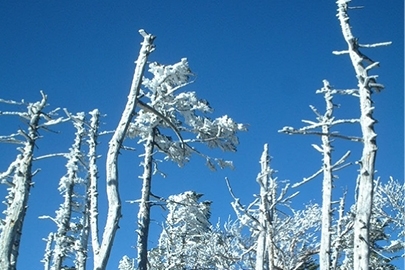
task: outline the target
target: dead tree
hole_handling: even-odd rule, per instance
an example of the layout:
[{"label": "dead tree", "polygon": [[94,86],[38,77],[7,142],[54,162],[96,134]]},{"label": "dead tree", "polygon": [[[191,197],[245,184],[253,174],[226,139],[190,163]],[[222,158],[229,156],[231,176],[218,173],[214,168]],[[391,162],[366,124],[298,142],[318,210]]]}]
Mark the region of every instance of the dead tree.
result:
[{"label": "dead tree", "polygon": [[375,44],[360,44],[358,39],[352,33],[348,14],[349,4],[350,0],[337,0],[338,11],[337,16],[339,20],[344,38],[349,48],[345,51],[333,52],[336,54],[348,54],[350,58],[355,71],[358,82],[358,92],[361,113],[360,118],[363,146],[362,156],[359,162],[360,167],[357,186],[356,211],[354,226],[354,236],[353,249],[354,247],[353,269],[365,270],[369,269],[370,248],[369,245],[370,219],[372,211],[373,189],[376,156],[377,152],[377,145],[376,141],[377,135],[374,130],[374,126],[376,121],[373,117],[374,108],[372,98],[373,92],[380,92],[384,87],[380,84],[376,82],[378,76],[369,74],[370,70],[379,66],[379,63],[372,60],[360,51],[361,48],[366,48],[389,45],[392,42],[387,42]]},{"label": "dead tree", "polygon": [[326,111],[322,116],[312,105],[310,107],[317,117],[318,122],[303,120],[302,121],[309,125],[299,129],[295,129],[291,127],[284,127],[280,132],[290,134],[317,135],[321,137],[322,145],[311,144],[315,149],[322,154],[322,164],[321,169],[311,176],[298,183],[294,184],[293,187],[297,187],[315,178],[321,174],[323,175],[322,188],[322,217],[321,240],[319,255],[319,264],[321,270],[329,270],[331,266],[331,255],[333,254],[331,242],[332,222],[332,189],[336,176],[334,172],[347,166],[349,163],[345,163],[351,152],[347,151],[334,165],[332,159],[332,153],[333,149],[332,142],[333,138],[340,138],[355,141],[361,141],[361,138],[346,136],[333,131],[334,126],[347,123],[359,123],[358,119],[335,119],[333,113],[336,106],[333,102],[333,94],[351,94],[353,90],[336,90],[331,87],[328,81],[324,80],[322,89],[316,91],[316,93],[323,94],[326,105]]},{"label": "dead tree", "polygon": [[27,112],[10,112],[4,111],[0,113],[2,115],[18,116],[22,119],[27,122],[28,128],[26,131],[21,129],[17,133],[6,136],[0,136],[0,142],[13,143],[23,146],[18,150],[22,151],[10,165],[6,172],[0,173],[0,182],[8,186],[8,194],[4,203],[6,204],[5,217],[1,222],[0,243],[0,269],[11,270],[16,269],[20,241],[24,220],[28,206],[28,199],[32,184],[32,178],[37,171],[32,171],[34,156],[34,151],[37,140],[41,138],[39,134],[39,129],[46,129],[51,126],[65,120],[62,118],[52,119],[53,112],[47,114],[43,111],[47,104],[47,96],[41,91],[42,99],[38,102],[26,104],[23,102],[19,102],[0,100],[0,102],[10,104],[27,106]]},{"label": "dead tree", "polygon": [[108,208],[106,224],[102,235],[101,242],[99,241],[97,223],[94,219],[98,217],[96,213],[91,213],[90,216],[93,224],[92,229],[94,265],[94,270],[102,270],[106,269],[111,250],[118,227],[118,223],[121,216],[121,202],[119,194],[118,185],[119,181],[118,176],[118,160],[119,152],[123,144],[129,126],[131,121],[135,115],[135,110],[143,76],[144,69],[146,65],[148,56],[154,49],[153,42],[155,38],[152,34],[148,34],[143,30],[139,30],[140,34],[144,37],[136,65],[132,83],[128,97],[127,103],[123,112],[121,118],[109,143],[106,164],[106,188],[108,204]]},{"label": "dead tree", "polygon": [[[229,191],[234,200],[231,204],[241,224],[247,227],[252,232],[252,236],[255,240],[255,244],[242,253],[246,254],[255,250],[255,270],[270,269],[276,270],[281,269],[299,269],[316,253],[318,248],[314,235],[310,231],[319,229],[320,221],[320,208],[316,205],[311,205],[300,211],[292,210],[289,205],[292,198],[296,196],[299,192],[287,195],[289,184],[287,184],[282,188],[278,190],[278,183],[277,179],[274,175],[275,171],[270,166],[270,158],[267,145],[266,143],[260,160],[261,170],[256,180],[260,187],[260,193],[256,195],[256,199],[247,206],[243,206],[232,190],[228,179],[226,179]],[[279,209],[283,207],[290,208],[294,214],[290,215]]]},{"label": "dead tree", "polygon": [[[85,113],[79,113],[72,115],[66,111],[76,130],[74,141],[70,149],[69,153],[61,153],[67,160],[66,166],[67,172],[60,180],[58,189],[63,197],[63,201],[60,205],[55,217],[45,216],[39,217],[50,219],[55,222],[57,228],[57,232],[52,232],[48,235],[44,259],[43,260],[45,269],[58,270],[62,269],[63,265],[66,265],[66,259],[70,257],[74,259],[75,270],[84,270],[87,258],[87,245],[89,228],[88,223],[87,196],[87,183],[85,179],[80,176],[80,171],[83,171],[84,157],[82,150],[86,134],[85,123]],[[53,154],[56,156],[61,154]],[[48,156],[52,157],[52,154]]]}]

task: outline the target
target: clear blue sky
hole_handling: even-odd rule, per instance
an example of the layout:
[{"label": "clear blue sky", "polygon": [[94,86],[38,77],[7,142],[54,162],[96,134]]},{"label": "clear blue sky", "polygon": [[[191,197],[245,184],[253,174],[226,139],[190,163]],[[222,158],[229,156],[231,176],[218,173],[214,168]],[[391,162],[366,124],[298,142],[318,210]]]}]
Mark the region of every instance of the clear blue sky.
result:
[{"label": "clear blue sky", "polygon": [[[151,54],[150,60],[172,65],[183,57],[189,58],[190,67],[197,75],[196,82],[186,89],[196,91],[200,97],[208,100],[215,110],[213,117],[228,114],[239,122],[249,124],[249,132],[241,134],[239,151],[235,154],[223,154],[218,151],[206,152],[214,156],[223,156],[234,161],[236,169],[232,171],[210,172],[198,156],[182,170],[173,164],[161,166],[169,178],[155,177],[153,184],[153,192],[162,196],[193,190],[205,194],[204,198],[213,201],[212,218],[214,224],[219,216],[222,221],[234,216],[230,203],[232,199],[227,190],[224,180],[225,175],[230,178],[236,194],[241,196],[242,202],[249,203],[258,189],[255,179],[260,168],[258,163],[264,143],[269,143],[273,167],[278,170],[279,180],[286,179],[296,182],[318,170],[321,164],[320,155],[309,145],[320,140],[314,137],[288,136],[276,132],[285,125],[301,127],[300,119],[315,119],[309,104],[315,105],[320,111],[324,110],[324,99],[315,93],[325,78],[337,88],[353,88],[357,84],[349,56],[334,56],[331,51],[346,49],[336,16],[336,1],[177,1],[1,1],[0,6],[0,98],[33,101],[40,99],[39,90],[43,89],[49,98],[50,108],[65,107],[72,112],[89,111],[95,108],[106,114],[102,130],[114,129],[125,104],[141,39],[137,29],[143,28],[156,36],[156,51]],[[381,62],[381,67],[376,72],[387,89],[375,96],[375,117],[379,122],[376,128],[378,139],[377,175],[386,180],[391,175],[402,180],[404,164],[404,85],[403,0],[382,1],[370,0],[366,1],[353,1],[353,5],[364,5],[365,9],[352,11],[350,15],[354,33],[362,43],[393,41],[391,46],[363,51],[371,58]],[[45,243],[40,240],[56,227],[49,220],[37,220],[38,215],[53,215],[62,199],[56,189],[59,179],[64,173],[64,161],[60,160],[36,163],[43,170],[36,177],[24,230],[18,269],[40,269]],[[141,172],[137,155],[143,152],[139,146],[136,153],[126,152],[120,158],[123,214],[109,266],[115,270],[119,259],[125,254],[134,258],[136,207],[124,202],[140,197],[140,182],[137,177]],[[47,154],[51,151],[67,151],[73,137],[69,125],[55,128],[63,132],[59,135],[44,133],[45,139],[38,143],[37,155]],[[300,208],[305,201],[320,202],[321,179],[317,179],[302,188],[295,205]],[[353,166],[344,172],[336,184],[336,198],[347,187],[352,201],[357,167]],[[336,116],[358,117],[359,113],[357,103],[351,98],[337,98],[336,102],[342,105]],[[4,171],[17,153],[12,146],[1,145],[0,171]],[[360,158],[360,144],[336,142],[336,157],[349,149],[353,149],[352,162]],[[12,121],[1,118],[0,135],[8,134],[23,126],[19,120]],[[153,225],[150,246],[155,246],[160,225]],[[166,213],[155,207],[152,215],[160,222]],[[100,154],[104,155],[107,138],[102,141]],[[358,127],[346,130],[352,134],[360,132]],[[101,212],[101,224],[105,218]],[[102,158],[99,165],[103,169]]]}]

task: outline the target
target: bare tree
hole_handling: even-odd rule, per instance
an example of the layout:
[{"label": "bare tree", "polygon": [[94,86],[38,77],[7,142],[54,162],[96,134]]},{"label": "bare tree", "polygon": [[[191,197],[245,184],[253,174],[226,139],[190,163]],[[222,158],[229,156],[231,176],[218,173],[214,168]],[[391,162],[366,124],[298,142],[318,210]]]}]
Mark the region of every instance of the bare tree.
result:
[{"label": "bare tree", "polygon": [[[260,160],[261,166],[261,171],[257,178],[260,188],[260,193],[254,201],[247,206],[243,206],[240,201],[234,194],[227,179],[228,188],[234,200],[232,205],[241,223],[246,226],[252,231],[252,237],[256,238],[255,244],[250,251],[255,250],[256,256],[256,262],[255,269],[259,270],[266,269],[278,270],[279,269],[300,269],[312,256],[318,252],[318,246],[315,240],[314,231],[318,229],[320,225],[320,208],[316,205],[309,205],[303,210],[297,211],[293,210],[289,206],[289,201],[299,193],[297,192],[287,196],[289,185],[288,183],[280,192],[278,189],[277,180],[274,176],[274,170],[270,168],[270,158],[268,152],[268,147],[266,143]],[[292,210],[293,214],[289,215],[279,208],[283,208]]]},{"label": "bare tree", "polygon": [[75,269],[82,270],[86,269],[88,235],[89,231],[87,201],[87,183],[86,179],[80,176],[80,172],[85,164],[84,156],[82,149],[86,135],[85,122],[85,113],[79,113],[72,115],[67,112],[70,119],[71,119],[76,130],[74,141],[70,149],[69,153],[61,153],[68,160],[66,164],[67,172],[60,180],[58,189],[63,197],[63,201],[56,213],[56,217],[44,216],[39,217],[50,219],[57,225],[57,231],[50,233],[48,237],[44,259],[45,269],[60,270],[66,264],[66,258],[72,256],[74,258]]},{"label": "bare tree", "polygon": [[[107,264],[117,229],[119,220],[121,216],[121,204],[118,187],[118,160],[119,152],[123,144],[129,125],[135,114],[135,110],[142,80],[144,69],[147,62],[148,55],[154,50],[153,42],[155,38],[152,34],[148,34],[143,30],[139,30],[144,39],[138,57],[132,83],[128,97],[128,100],[119,122],[109,143],[106,164],[106,188],[108,203],[108,208],[106,224],[102,235],[101,242],[98,238],[98,230],[97,221],[93,220],[91,221],[93,224],[92,229],[94,265],[94,270],[102,270],[106,269]],[[93,219],[97,218],[97,213],[91,213],[90,216]]]},{"label": "bare tree", "polygon": [[355,141],[361,141],[361,138],[357,138],[352,136],[346,136],[332,130],[334,126],[347,123],[359,123],[358,119],[335,119],[333,112],[336,106],[333,102],[333,94],[351,94],[354,90],[337,90],[332,88],[328,81],[324,80],[322,89],[316,91],[316,93],[324,94],[326,106],[326,110],[323,115],[318,112],[313,105],[310,107],[317,117],[318,122],[303,120],[302,121],[309,125],[299,129],[295,129],[291,127],[285,127],[278,132],[289,134],[317,135],[321,137],[322,145],[320,146],[315,144],[311,145],[322,154],[322,164],[321,169],[311,176],[298,183],[294,184],[293,187],[297,187],[315,178],[321,174],[323,175],[322,190],[322,217],[321,240],[319,255],[320,270],[327,270],[331,268],[331,255],[333,254],[331,241],[332,225],[332,190],[335,178],[334,172],[346,167],[350,163],[345,163],[351,152],[347,151],[337,162],[333,164],[332,157],[333,148],[332,143],[332,138],[340,138]]},{"label": "bare tree", "polygon": [[1,100],[0,102],[10,104],[27,106],[27,112],[2,111],[0,115],[5,115],[18,116],[29,125],[26,131],[21,129],[15,134],[0,137],[0,142],[13,143],[23,146],[19,149],[22,152],[16,157],[15,161],[11,163],[7,171],[0,174],[0,180],[2,184],[8,185],[8,194],[6,198],[5,204],[7,208],[4,212],[6,217],[1,221],[0,246],[0,269],[11,270],[16,268],[17,259],[18,255],[23,224],[28,206],[28,200],[30,191],[32,184],[32,178],[38,171],[32,171],[32,167],[34,159],[34,150],[36,146],[36,141],[41,137],[38,132],[41,129],[46,129],[50,126],[65,121],[62,117],[55,119],[51,119],[55,112],[45,113],[44,110],[47,104],[47,96],[41,91],[42,99],[34,103],[29,103]]},{"label": "bare tree", "polygon": [[337,54],[349,54],[351,60],[358,80],[359,96],[361,114],[360,117],[360,124],[362,133],[363,145],[363,149],[362,156],[359,162],[360,170],[358,179],[356,205],[356,212],[354,226],[354,260],[353,269],[368,270],[369,266],[370,250],[369,245],[370,219],[372,211],[373,191],[373,186],[377,148],[376,139],[377,135],[374,130],[375,119],[373,117],[374,108],[372,98],[372,93],[381,91],[384,87],[380,84],[376,82],[378,76],[369,74],[370,70],[379,66],[379,63],[372,60],[360,51],[361,48],[373,47],[389,45],[389,42],[374,44],[360,44],[358,39],[353,36],[348,14],[349,4],[350,0],[337,0],[338,12],[337,16],[340,22],[342,32],[349,49],[333,53]]}]

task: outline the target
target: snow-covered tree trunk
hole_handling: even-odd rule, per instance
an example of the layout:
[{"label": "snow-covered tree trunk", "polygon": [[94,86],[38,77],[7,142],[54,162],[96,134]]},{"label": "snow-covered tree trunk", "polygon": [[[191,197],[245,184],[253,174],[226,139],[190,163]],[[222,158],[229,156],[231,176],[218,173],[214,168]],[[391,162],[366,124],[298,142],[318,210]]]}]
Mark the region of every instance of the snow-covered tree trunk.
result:
[{"label": "snow-covered tree trunk", "polygon": [[97,155],[97,145],[99,125],[99,119],[100,115],[99,111],[96,109],[90,112],[91,117],[90,122],[90,128],[88,132],[88,138],[87,142],[89,147],[87,156],[88,158],[88,174],[87,178],[88,184],[88,199],[87,204],[89,209],[87,214],[88,216],[91,234],[91,244],[94,252],[99,249],[98,226],[98,178]]},{"label": "snow-covered tree trunk", "polygon": [[44,264],[44,270],[50,270],[51,268],[52,256],[53,252],[52,248],[53,238],[54,233],[50,232],[52,233],[49,233],[48,237],[46,240],[46,246],[45,251],[44,258],[41,262],[45,263]]},{"label": "snow-covered tree trunk", "polygon": [[[88,251],[89,245],[88,247],[90,229],[89,220],[89,211],[88,204],[86,204],[83,215],[82,223],[82,227],[78,236],[77,243],[78,241],[78,245],[76,248],[76,257],[75,262],[76,270],[86,270],[86,266],[88,255]],[[88,187],[86,191],[87,193],[88,189]],[[87,195],[88,197],[88,192]]]},{"label": "snow-covered tree trunk", "polygon": [[[118,229],[118,223],[121,216],[121,204],[118,187],[118,156],[131,121],[134,116],[138,97],[143,76],[144,69],[147,62],[148,55],[154,50],[153,42],[155,37],[151,34],[147,34],[143,29],[139,31],[144,38],[138,58],[136,61],[136,66],[130,91],[126,105],[120,120],[110,141],[107,155],[106,166],[106,188],[108,203],[108,208],[107,219],[103,234],[101,243],[98,249],[94,250],[94,270],[102,270],[106,269],[107,264],[117,229]],[[93,237],[98,232],[92,232]]]},{"label": "snow-covered tree trunk", "polygon": [[[321,174],[323,175],[322,192],[322,215],[321,238],[319,254],[319,265],[321,270],[329,270],[331,266],[331,250],[332,214],[332,190],[334,178],[333,172],[345,167],[349,164],[343,164],[346,160],[350,153],[349,151],[334,164],[332,164],[332,155],[333,147],[331,142],[331,138],[336,137],[351,140],[360,140],[360,138],[352,137],[341,135],[331,130],[334,125],[345,123],[357,123],[359,119],[336,119],[333,115],[334,108],[333,97],[333,93],[350,94],[350,90],[336,90],[332,88],[327,80],[323,80],[323,88],[315,92],[324,95],[326,106],[326,112],[322,115],[316,110],[314,106],[310,106],[313,111],[317,116],[318,122],[303,120],[302,121],[310,125],[299,129],[294,129],[290,127],[285,127],[280,131],[289,134],[319,135],[321,137],[322,145],[311,144],[315,149],[322,154],[322,164],[321,169],[311,176],[305,179],[301,182],[294,185],[295,188],[313,179]],[[321,128],[320,132],[315,130]]]},{"label": "snow-covered tree trunk", "polygon": [[72,230],[71,225],[72,212],[75,204],[74,199],[75,195],[74,190],[75,185],[78,184],[78,177],[79,165],[81,158],[81,148],[83,139],[85,135],[84,120],[84,113],[80,113],[75,116],[72,116],[72,120],[76,129],[76,135],[72,146],[68,155],[67,170],[67,174],[61,178],[59,185],[60,192],[63,193],[64,201],[60,206],[55,219],[58,226],[57,232],[52,236],[55,243],[53,255],[53,264],[51,269],[60,270],[67,255],[72,251],[71,249],[74,244],[73,240],[69,234]]},{"label": "snow-covered tree trunk", "polygon": [[261,167],[261,171],[257,179],[260,186],[260,191],[259,222],[260,224],[257,242],[256,257],[256,263],[255,270],[265,269],[274,270],[274,246],[272,242],[273,234],[271,226],[274,208],[275,204],[276,187],[274,181],[269,179],[270,170],[269,163],[270,160],[268,148],[268,144],[265,144],[263,152],[260,161]]},{"label": "snow-covered tree trunk", "polygon": [[76,270],[84,270],[86,265],[88,244],[87,246],[89,229],[88,220],[88,204],[87,197],[88,183],[80,176],[85,160],[82,152],[82,148],[87,131],[85,127],[85,115],[83,112],[72,115],[65,110],[76,129],[74,141],[70,149],[69,153],[53,154],[47,156],[58,156],[62,155],[67,159],[66,166],[67,172],[60,180],[58,189],[63,197],[63,201],[56,212],[56,217],[44,216],[40,216],[41,219],[47,218],[52,220],[57,225],[57,231],[49,234],[47,241],[44,258],[42,261],[45,269],[57,270],[64,269],[72,259]]},{"label": "snow-covered tree trunk", "polygon": [[[260,186],[260,194],[256,195],[256,199],[246,207],[241,204],[240,199],[235,196],[226,178],[229,191],[234,200],[232,206],[238,217],[239,221],[251,231],[255,245],[251,247],[245,247],[243,253],[242,257],[256,248],[253,252],[256,259],[254,269],[270,269],[274,270],[285,269],[301,269],[301,266],[311,262],[311,257],[319,251],[319,244],[315,242],[316,238],[313,232],[319,229],[321,211],[317,205],[308,206],[304,211],[295,211],[290,208],[290,200],[298,194],[298,191],[288,196],[287,194],[289,183],[278,192],[277,178],[273,176],[275,171],[270,166],[270,158],[268,152],[268,146],[266,143],[260,160],[261,166],[261,171],[256,180]],[[289,215],[284,211],[278,209],[284,206],[292,211],[294,215]],[[278,214],[279,210],[283,215]]]},{"label": "snow-covered tree trunk", "polygon": [[[83,228],[80,236],[81,246],[83,247],[87,247],[89,239],[89,234],[91,234],[91,243],[93,250],[99,250],[98,231],[98,178],[97,155],[97,149],[99,130],[99,123],[100,113],[98,109],[95,109],[89,112],[91,116],[89,123],[89,126],[87,134],[87,139],[88,149],[87,156],[88,164],[86,181],[87,187],[87,191],[85,205],[85,210],[83,216]],[[86,270],[85,258],[87,259],[87,249],[78,253],[78,270]]]},{"label": "snow-covered tree trunk", "polygon": [[266,215],[268,212],[266,201],[267,203],[267,192],[266,188],[268,175],[266,174],[268,163],[268,157],[267,144],[264,145],[264,150],[260,159],[261,169],[260,175],[258,177],[258,181],[260,185],[260,191],[259,195],[260,197],[259,216],[258,220],[260,225],[257,239],[256,256],[256,262],[255,269],[258,270],[264,269],[266,261],[267,254],[266,249],[266,235],[268,230],[267,225]]},{"label": "snow-covered tree trunk", "polygon": [[375,119],[373,117],[373,113],[374,109],[371,95],[373,91],[380,91],[384,87],[376,82],[377,76],[369,76],[369,70],[378,66],[378,62],[373,61],[358,50],[362,47],[374,47],[391,44],[389,43],[382,43],[378,44],[362,45],[358,43],[358,39],[353,36],[347,12],[349,8],[348,4],[350,0],[337,0],[338,12],[337,16],[340,22],[342,32],[348,47],[347,51],[339,52],[349,54],[351,60],[358,80],[359,94],[361,115],[360,122],[363,140],[363,149],[362,156],[359,162],[360,169],[357,188],[358,192],[356,200],[356,213],[354,227],[354,255],[353,259],[354,261],[353,268],[357,270],[369,270],[370,249],[369,244],[370,222],[370,217],[372,212],[373,190],[373,186],[377,148],[376,139],[377,135],[374,130]]},{"label": "snow-covered tree trunk", "polygon": [[[320,270],[330,270],[331,242],[331,214],[332,209],[331,205],[332,199],[332,187],[333,183],[332,166],[332,148],[328,134],[330,133],[330,128],[329,124],[324,124],[322,127],[322,133],[326,135],[321,135],[323,156],[323,166],[322,164],[323,172],[322,195],[322,212],[321,239],[319,257],[319,262]],[[333,116],[333,109],[334,105],[332,101],[333,97],[330,91],[325,91],[326,111],[324,116],[327,120],[331,120]],[[324,88],[328,88],[330,86],[324,80]]]},{"label": "snow-covered tree trunk", "polygon": [[344,221],[344,214],[345,204],[346,194],[345,194],[340,198],[339,203],[338,214],[338,218],[336,226],[336,237],[332,244],[330,245],[333,245],[333,251],[331,255],[330,268],[332,270],[336,270],[338,265],[339,257],[343,240],[343,237],[347,234],[351,227],[352,226],[347,226],[346,229],[343,223]]},{"label": "snow-covered tree trunk", "polygon": [[266,253],[265,250],[266,236],[266,232],[264,229],[264,228],[259,231],[257,240],[256,259],[255,270],[264,269],[265,257]]},{"label": "snow-covered tree trunk", "polygon": [[153,172],[152,167],[155,135],[156,129],[152,128],[146,139],[145,144],[145,148],[144,159],[143,163],[144,171],[142,177],[142,185],[141,198],[139,206],[138,219],[138,225],[137,234],[138,232],[137,249],[138,255],[137,262],[139,270],[147,270],[148,259],[147,258],[147,245],[149,229],[150,221],[150,197],[152,177]]},{"label": "snow-covered tree trunk", "polygon": [[6,217],[2,221],[0,239],[0,269],[9,270],[16,269],[16,266],[23,223],[28,205],[29,194],[32,183],[32,166],[35,143],[38,138],[39,121],[43,112],[42,111],[46,105],[47,96],[42,93],[42,100],[38,102],[29,105],[27,114],[29,125],[27,133],[21,130],[19,132],[26,140],[21,154],[17,157],[15,171],[12,182],[9,188],[9,192],[6,203],[7,207],[5,211]]}]

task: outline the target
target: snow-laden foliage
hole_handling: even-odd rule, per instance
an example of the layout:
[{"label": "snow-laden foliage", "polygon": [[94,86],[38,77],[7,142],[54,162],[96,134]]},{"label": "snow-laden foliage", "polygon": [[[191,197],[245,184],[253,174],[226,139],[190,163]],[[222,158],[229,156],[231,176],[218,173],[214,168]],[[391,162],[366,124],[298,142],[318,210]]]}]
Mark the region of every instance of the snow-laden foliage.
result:
[{"label": "snow-laden foliage", "polygon": [[169,211],[163,230],[160,236],[158,246],[149,252],[149,261],[152,269],[229,269],[233,262],[232,254],[229,252],[231,248],[228,242],[226,247],[222,233],[217,228],[213,228],[209,222],[211,201],[206,201],[198,202],[202,195],[192,191],[188,191],[177,195],[170,196],[167,201],[167,207]]},{"label": "snow-laden foliage", "polygon": [[[266,242],[269,249],[272,245],[272,256],[266,254],[264,269],[268,269],[268,265],[272,260],[273,266],[282,269],[297,269],[312,259],[313,255],[316,255],[319,248],[319,241],[318,237],[320,226],[321,208],[315,204],[313,205],[307,205],[304,210],[294,211],[288,215],[283,211],[273,215],[273,220],[269,227],[266,227],[265,234],[269,237]],[[262,229],[258,225],[258,221],[259,209],[252,207],[249,212],[249,215],[244,214],[240,214],[241,221],[244,226],[250,230],[251,234],[251,238],[250,242],[255,244],[245,249],[250,250],[251,256],[256,258],[258,238]]]},{"label": "snow-laden foliage", "polygon": [[[127,135],[132,138],[140,136],[140,142],[144,142],[151,129],[157,128],[154,143],[159,151],[165,153],[165,159],[173,160],[181,166],[189,160],[192,153],[202,154],[193,147],[194,143],[204,143],[211,148],[219,148],[225,151],[235,151],[238,144],[237,132],[247,130],[243,124],[236,123],[233,119],[226,115],[213,119],[211,119],[205,115],[213,111],[206,100],[199,99],[195,92],[177,92],[182,88],[191,83],[190,79],[193,74],[190,70],[188,64],[187,59],[183,58],[181,61],[173,65],[163,65],[156,63],[149,64],[149,70],[153,75],[152,79],[144,79],[143,84],[146,88],[140,98],[147,98],[147,102],[140,101],[142,110],[138,112],[136,117],[130,126]],[[232,166],[230,162],[226,162],[220,159],[216,160],[203,155],[209,162],[208,164],[212,170],[217,162],[220,167]],[[171,132],[165,131],[171,128]]]},{"label": "snow-laden foliage", "polygon": [[[399,229],[398,238],[404,239],[405,235],[405,183],[401,183],[397,180],[394,180],[391,176],[389,181],[384,184],[378,181],[375,187],[374,198],[374,211],[375,215],[394,226],[393,230],[394,229]],[[392,247],[396,245],[390,244],[391,248],[389,250],[393,250]]]},{"label": "snow-laden foliage", "polygon": [[124,256],[119,262],[118,269],[121,270],[133,270],[135,269],[135,265],[134,260],[129,258],[128,256]]},{"label": "snow-laden foliage", "polygon": [[138,223],[138,239],[137,243],[138,257],[137,261],[138,267],[142,270],[147,268],[147,240],[149,231],[150,215],[150,198],[152,176],[158,169],[155,159],[156,151],[164,154],[164,160],[171,160],[181,166],[190,160],[192,154],[196,153],[206,159],[206,165],[214,171],[218,165],[220,168],[233,167],[232,162],[217,158],[212,158],[197,150],[195,144],[203,143],[210,148],[219,148],[225,151],[235,152],[238,144],[237,132],[246,130],[245,126],[237,123],[226,115],[212,120],[205,115],[213,110],[206,101],[198,98],[195,92],[179,92],[183,87],[191,83],[190,79],[193,74],[190,69],[186,57],[179,62],[173,65],[164,65],[154,62],[149,65],[149,72],[154,76],[150,79],[143,78],[143,83],[144,88],[137,100],[140,108],[134,120],[130,124],[126,134],[130,138],[140,137],[139,143],[143,143],[145,151],[142,155],[143,159],[141,163],[143,167],[141,199],[139,200]]}]

